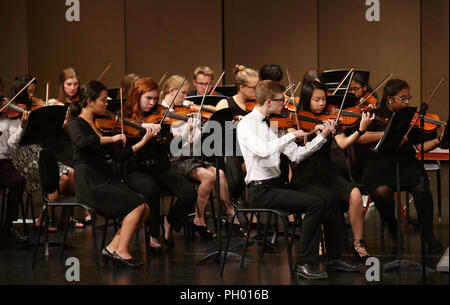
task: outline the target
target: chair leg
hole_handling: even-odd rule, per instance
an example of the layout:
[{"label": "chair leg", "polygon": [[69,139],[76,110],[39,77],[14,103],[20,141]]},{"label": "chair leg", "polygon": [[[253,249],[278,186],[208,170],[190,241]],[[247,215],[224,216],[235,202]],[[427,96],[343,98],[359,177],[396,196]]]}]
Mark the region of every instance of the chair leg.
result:
[{"label": "chair leg", "polygon": [[23,231],[25,236],[29,235],[28,234],[27,226],[26,221],[26,216],[24,204],[23,198],[24,197],[20,198],[20,203],[23,221]]},{"label": "chair leg", "polygon": [[62,259],[64,250],[67,237],[67,234],[69,226],[70,218],[73,213],[73,207],[70,207],[68,212],[67,215],[67,217],[64,226],[63,240],[61,246],[60,255],[60,259],[61,257]]},{"label": "chair leg", "polygon": [[98,255],[97,246],[96,225],[96,214],[94,211],[90,210],[88,210],[91,217],[92,227],[92,235],[94,252],[96,265],[98,270],[100,270],[99,253]]},{"label": "chair leg", "polygon": [[[50,218],[48,211],[48,205],[47,208],[45,210],[45,215],[44,219],[45,223],[45,233],[44,231],[45,237],[44,245],[45,251],[45,256],[48,257],[49,255],[49,243],[48,230]],[[52,210],[54,210],[53,208]]]},{"label": "chair leg", "polygon": [[103,230],[102,241],[101,248],[102,250],[105,246],[107,231],[108,226],[109,218],[105,217],[104,229]]},{"label": "chair leg", "polygon": [[[436,172],[437,178],[437,193],[438,199],[437,197],[438,205],[438,218],[439,222],[441,221],[442,217],[442,206],[441,199],[442,201],[441,192],[441,173],[439,168]],[[438,164],[440,168],[440,163],[438,160]]]},{"label": "chair leg", "polygon": [[40,243],[40,239],[42,231],[42,229],[46,212],[47,205],[44,205],[44,210],[43,210],[40,224],[35,243],[33,260],[32,267],[34,269],[37,256],[38,250]]},{"label": "chair leg", "polygon": [[[251,229],[251,222],[249,222],[247,228],[247,235],[246,235],[243,249],[242,256],[240,264],[240,268],[243,268],[243,266],[247,249],[249,237],[250,237]],[[254,212],[251,212],[250,220],[251,219],[252,219],[254,215]]]},{"label": "chair leg", "polygon": [[147,219],[144,223],[144,231],[145,245],[147,258],[148,257],[150,253],[149,249],[150,245],[149,239],[150,241],[150,235],[149,220]]},{"label": "chair leg", "polygon": [[262,249],[260,254],[260,258],[262,259],[265,251],[266,241],[268,230],[270,226],[271,222],[272,213],[269,213],[268,218],[265,229],[264,231],[262,240],[263,244]]},{"label": "chair leg", "polygon": [[33,224],[33,228],[35,225],[35,215],[33,205],[32,193],[28,193],[27,200],[27,202],[29,197],[29,199],[30,207],[32,220]]},{"label": "chair leg", "polygon": [[[287,217],[281,217],[284,230],[284,232],[286,232],[285,236],[286,238],[286,245],[288,257],[289,269],[291,278],[295,277],[294,276],[292,260],[292,254],[289,244],[290,246],[290,243],[288,233],[288,228],[287,224],[288,220]],[[294,238],[293,236],[292,239]]]},{"label": "chair leg", "polygon": [[[215,212],[214,201],[211,196],[210,199],[210,204],[211,212],[213,220],[215,233],[217,236],[218,232],[218,229],[216,216]],[[218,206],[219,209],[222,207]]]},{"label": "chair leg", "polygon": [[[233,230],[229,229],[227,235],[227,239],[224,252],[223,252],[221,264],[220,271],[219,275],[220,275],[221,278],[223,276],[223,272],[228,250],[231,237],[232,231]],[[234,212],[232,218],[231,223],[235,223],[234,222],[236,216],[236,212]]]}]

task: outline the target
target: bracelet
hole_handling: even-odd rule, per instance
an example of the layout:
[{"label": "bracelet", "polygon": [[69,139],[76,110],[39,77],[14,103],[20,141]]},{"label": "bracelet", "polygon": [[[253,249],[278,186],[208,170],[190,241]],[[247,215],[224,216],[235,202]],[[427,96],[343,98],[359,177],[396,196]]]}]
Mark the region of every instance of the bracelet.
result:
[{"label": "bracelet", "polygon": [[367,131],[361,131],[358,129],[357,131],[359,135],[360,136],[361,136]]}]

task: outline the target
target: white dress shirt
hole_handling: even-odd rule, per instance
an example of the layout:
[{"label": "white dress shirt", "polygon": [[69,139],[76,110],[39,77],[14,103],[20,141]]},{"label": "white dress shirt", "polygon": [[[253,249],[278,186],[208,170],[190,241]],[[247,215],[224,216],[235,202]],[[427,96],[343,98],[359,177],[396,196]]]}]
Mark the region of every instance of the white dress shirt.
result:
[{"label": "white dress shirt", "polygon": [[304,146],[298,146],[295,142],[295,137],[292,132],[280,137],[263,121],[265,117],[255,106],[252,112],[245,116],[239,123],[237,129],[237,134],[239,145],[245,161],[247,173],[245,179],[246,184],[255,181],[270,179],[279,177],[281,173],[280,168],[280,154],[283,153],[293,162],[298,163],[306,158],[319,149],[327,140],[320,134]]},{"label": "white dress shirt", "polygon": [[19,140],[22,133],[23,129],[20,125],[21,119],[10,119],[5,115],[0,115],[0,130],[2,134],[0,136],[0,159],[11,159],[11,150],[13,147],[18,145]]}]

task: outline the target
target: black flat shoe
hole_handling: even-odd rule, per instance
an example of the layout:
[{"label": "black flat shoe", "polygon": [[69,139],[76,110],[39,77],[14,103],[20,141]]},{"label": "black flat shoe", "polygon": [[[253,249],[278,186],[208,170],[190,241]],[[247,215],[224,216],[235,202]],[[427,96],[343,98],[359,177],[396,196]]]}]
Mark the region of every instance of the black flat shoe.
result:
[{"label": "black flat shoe", "polygon": [[215,234],[208,230],[206,226],[198,226],[193,223],[195,222],[191,222],[191,230],[194,237],[196,232],[202,239],[207,240],[212,240],[215,238]]},{"label": "black flat shoe", "polygon": [[324,272],[318,270],[318,266],[315,266],[315,264],[310,264],[306,263],[304,264],[297,264],[295,268],[295,274],[298,278],[313,279],[323,279],[328,278],[328,273]]},{"label": "black flat shoe", "polygon": [[142,266],[143,264],[143,262],[136,260],[133,258],[128,259],[124,259],[121,257],[115,252],[113,254],[113,260],[119,264],[124,266],[128,268],[138,268]]},{"label": "black flat shoe", "polygon": [[173,237],[168,238],[170,239],[166,239],[164,236],[163,238],[163,242],[167,247],[172,249],[173,248],[175,247],[175,242],[173,238]]},{"label": "black flat shoe", "polygon": [[327,267],[342,271],[349,272],[359,272],[361,271],[363,267],[361,263],[355,263],[348,261],[345,260],[341,257],[333,259],[328,259],[327,263]]},{"label": "black flat shoe", "polygon": [[113,253],[109,252],[106,248],[107,247],[103,248],[101,252],[102,256],[108,259],[113,259]]},{"label": "black flat shoe", "polygon": [[162,247],[154,247],[150,245],[149,248],[149,250],[150,254],[157,255],[161,255],[162,251]]}]

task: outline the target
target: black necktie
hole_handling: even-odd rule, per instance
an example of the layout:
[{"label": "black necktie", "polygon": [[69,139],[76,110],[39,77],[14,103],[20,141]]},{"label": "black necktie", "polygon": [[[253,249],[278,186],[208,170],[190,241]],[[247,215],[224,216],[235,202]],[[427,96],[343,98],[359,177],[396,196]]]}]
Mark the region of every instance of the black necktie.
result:
[{"label": "black necktie", "polygon": [[270,128],[270,122],[269,117],[265,117],[262,121],[266,123],[268,127],[269,126]]}]

